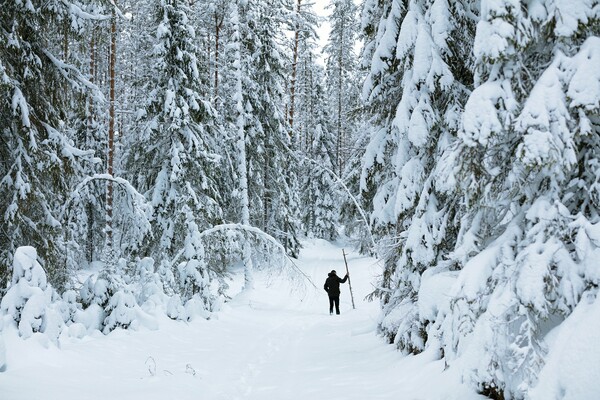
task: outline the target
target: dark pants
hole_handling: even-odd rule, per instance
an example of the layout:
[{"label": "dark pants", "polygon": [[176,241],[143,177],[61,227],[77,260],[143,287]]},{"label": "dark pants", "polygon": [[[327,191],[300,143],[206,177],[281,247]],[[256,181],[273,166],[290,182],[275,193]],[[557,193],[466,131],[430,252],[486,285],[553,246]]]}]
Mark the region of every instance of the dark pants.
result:
[{"label": "dark pants", "polygon": [[332,314],[334,305],[335,305],[336,313],[336,314],[340,314],[339,305],[339,295],[337,296],[329,296],[330,314]]}]

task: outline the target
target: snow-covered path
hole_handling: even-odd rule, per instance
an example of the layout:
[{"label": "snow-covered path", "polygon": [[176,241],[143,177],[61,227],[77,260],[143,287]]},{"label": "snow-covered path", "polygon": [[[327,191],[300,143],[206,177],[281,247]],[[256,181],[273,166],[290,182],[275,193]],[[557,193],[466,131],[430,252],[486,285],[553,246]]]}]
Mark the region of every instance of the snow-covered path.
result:
[{"label": "snow-covered path", "polygon": [[478,399],[469,390],[456,383],[457,378],[443,373],[443,362],[432,360],[429,354],[405,358],[374,333],[378,304],[365,302],[364,297],[372,290],[371,283],[377,270],[375,260],[350,253],[348,258],[357,309],[352,311],[348,284],[342,285],[341,316],[329,316],[327,296],[322,287],[328,271],[335,268],[342,277],[345,269],[340,247],[320,241],[306,243],[298,264],[317,286],[297,290],[282,278],[257,276],[255,288],[236,297],[211,321],[198,320],[188,324],[163,319],[157,330],[125,331],[119,330],[110,334],[62,343],[60,349],[51,344],[36,341],[37,337],[24,342],[12,335],[6,335],[9,369],[0,375],[0,400],[105,399],[227,399],[268,399],[289,400],[328,399]]}]

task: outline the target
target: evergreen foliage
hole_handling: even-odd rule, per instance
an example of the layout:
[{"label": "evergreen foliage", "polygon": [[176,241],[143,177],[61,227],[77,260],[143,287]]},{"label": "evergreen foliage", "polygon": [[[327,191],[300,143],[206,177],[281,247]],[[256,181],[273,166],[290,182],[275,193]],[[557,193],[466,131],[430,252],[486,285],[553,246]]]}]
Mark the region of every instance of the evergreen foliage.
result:
[{"label": "evergreen foliage", "polygon": [[303,222],[307,235],[334,241],[338,235],[338,209],[339,205],[337,199],[343,196],[332,174],[336,170],[335,159],[336,137],[331,131],[332,127],[329,118],[325,91],[321,83],[323,74],[319,69],[315,68],[314,73],[316,80],[315,87],[311,92],[313,101],[321,106],[312,108],[313,113],[307,127],[306,138],[308,150],[306,159],[303,166],[305,171],[302,187],[304,217]]},{"label": "evergreen foliage", "polygon": [[[54,1],[14,0],[0,8],[0,315],[26,338],[39,333],[57,341],[62,331],[79,338],[96,330],[137,329],[143,316],[160,312],[174,319],[209,318],[225,298],[227,276],[235,264],[244,263],[247,289],[252,287],[252,269],[290,266],[286,255],[298,256],[302,236],[336,240],[340,233],[365,253],[376,253],[384,265],[373,295],[381,301],[380,333],[407,355],[430,349],[482,394],[494,399],[526,399],[546,364],[550,330],[570,317],[582,302],[597,297],[600,275],[594,261],[600,253],[600,71],[600,9],[597,1],[517,0],[364,0],[360,12],[352,0],[332,0],[324,67],[319,64],[315,31],[319,23],[309,2],[250,0]],[[116,258],[108,265],[97,264],[106,241],[114,243]],[[111,205],[106,198],[106,182],[116,189]],[[357,37],[364,41],[360,59],[354,54]],[[108,131],[114,134],[109,173]],[[0,372],[5,366],[4,344],[0,342]],[[83,285],[78,280],[80,270],[90,270]],[[110,113],[105,98],[115,95]]]},{"label": "evergreen foliage", "polygon": [[36,246],[42,259],[47,262],[49,278],[57,287],[64,288],[68,279],[64,254],[64,231],[58,216],[73,184],[83,175],[84,161],[90,159],[90,153],[76,148],[71,139],[74,129],[68,122],[70,107],[78,94],[90,89],[89,83],[75,67],[63,61],[57,51],[56,40],[61,32],[57,27],[70,26],[77,34],[89,16],[72,2],[12,1],[3,6],[0,15],[2,29],[0,33],[0,126],[2,130],[0,195],[2,199],[0,231],[0,295],[4,291],[12,258],[18,246],[26,244]]},{"label": "evergreen foliage", "polygon": [[[599,219],[593,203],[595,142],[590,140],[597,130],[599,87],[582,87],[579,79],[597,79],[590,66],[597,54],[598,14],[592,3],[582,2],[567,7],[564,3],[536,1],[524,5],[514,1],[414,1],[366,2],[363,7],[364,64],[370,66],[364,92],[373,126],[364,158],[361,185],[363,198],[371,202],[372,217],[385,265],[378,291],[383,310],[379,330],[403,351],[417,353],[429,348],[440,349],[450,367],[457,364],[479,392],[493,398],[522,399],[535,384],[545,361],[545,335],[572,312],[586,292],[597,292],[589,271],[588,255],[597,250],[593,232]],[[452,282],[444,287],[449,297],[430,310],[424,306],[432,286],[441,281]]]},{"label": "evergreen foliage", "polygon": [[[297,25],[302,32],[300,56],[306,79],[317,69],[313,61],[316,18],[307,3],[295,16],[289,0],[274,4],[263,1],[200,1],[191,3],[181,0],[130,1],[44,2],[16,0],[1,10],[0,73],[3,170],[0,185],[5,203],[2,210],[0,295],[19,283],[9,282],[16,249],[22,245],[34,245],[54,291],[48,300],[64,310],[63,326],[80,336],[97,329],[107,333],[117,328],[137,328],[140,313],[161,309],[173,318],[189,319],[196,315],[209,317],[222,301],[228,269],[241,260],[250,267],[270,265],[269,257],[277,259],[276,264],[287,264],[283,257],[267,255],[283,249],[292,256],[298,255],[302,227],[300,166],[297,154],[297,137],[288,124],[286,109],[289,56],[284,30]],[[313,93],[322,98],[322,73],[313,81],[304,80],[297,105],[302,121],[305,151],[315,155],[316,162],[329,164],[328,157],[317,154],[330,146],[327,115],[314,104]],[[336,230],[334,201],[320,196],[318,192],[330,190],[329,178],[317,173],[309,201],[316,205],[311,229],[318,235],[334,238]],[[98,264],[107,242],[111,244],[110,263]],[[80,270],[96,269],[82,286],[77,280]],[[49,303],[35,302],[40,307],[49,307]],[[56,296],[64,292],[64,303]]]},{"label": "evergreen foliage", "polygon": [[140,115],[143,133],[130,153],[129,169],[132,173],[132,182],[145,192],[152,207],[152,238],[148,238],[144,254],[152,256],[158,262],[177,266],[178,290],[184,301],[190,299],[207,284],[203,276],[217,277],[209,269],[204,260],[204,247],[199,235],[202,230],[221,222],[222,214],[219,203],[220,193],[216,179],[219,175],[220,157],[215,153],[218,131],[214,126],[214,111],[209,102],[203,99],[198,90],[199,67],[196,54],[195,32],[187,16],[190,12],[186,2],[177,0],[161,0],[156,3],[156,35],[157,43],[154,47],[155,85],[149,96],[146,108]]},{"label": "evergreen foliage", "polygon": [[329,21],[331,28],[327,43],[324,48],[326,72],[326,86],[328,90],[328,103],[333,126],[336,134],[336,148],[335,153],[336,173],[341,176],[348,156],[347,148],[354,137],[351,121],[351,112],[358,106],[359,92],[358,76],[356,72],[356,60],[355,49],[357,30],[357,7],[352,0],[334,0],[327,6],[331,11]]}]

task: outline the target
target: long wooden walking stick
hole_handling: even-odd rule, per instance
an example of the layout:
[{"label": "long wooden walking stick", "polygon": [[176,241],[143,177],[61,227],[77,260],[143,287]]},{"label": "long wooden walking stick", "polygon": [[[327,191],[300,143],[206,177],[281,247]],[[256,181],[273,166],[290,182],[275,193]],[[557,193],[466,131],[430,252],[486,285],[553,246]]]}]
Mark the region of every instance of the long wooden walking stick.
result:
[{"label": "long wooden walking stick", "polygon": [[349,286],[351,297],[353,309],[356,309],[354,301],[353,294],[350,277],[349,274],[348,265],[345,252],[344,249],[342,249],[343,255],[347,273]]}]

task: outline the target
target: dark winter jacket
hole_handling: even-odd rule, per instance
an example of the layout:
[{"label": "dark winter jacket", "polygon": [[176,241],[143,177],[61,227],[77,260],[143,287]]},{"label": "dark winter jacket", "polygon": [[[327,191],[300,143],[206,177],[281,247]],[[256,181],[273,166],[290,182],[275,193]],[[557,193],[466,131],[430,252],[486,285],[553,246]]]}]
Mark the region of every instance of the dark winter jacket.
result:
[{"label": "dark winter jacket", "polygon": [[339,297],[340,293],[340,283],[345,283],[348,278],[348,274],[342,279],[338,277],[335,273],[329,273],[324,285],[324,290],[328,292],[329,297]]}]

